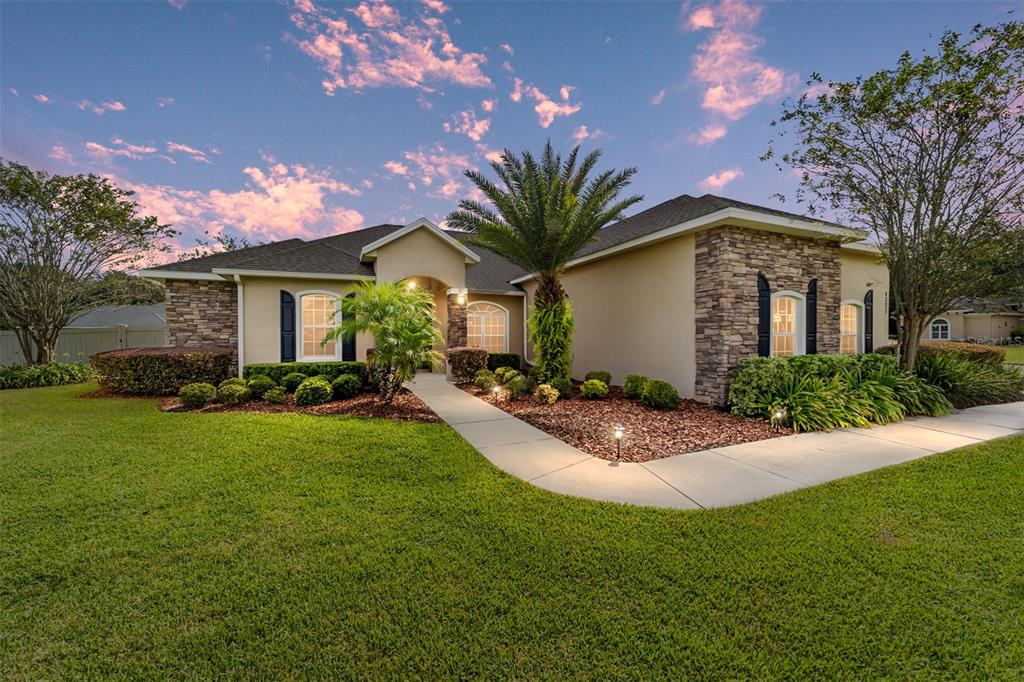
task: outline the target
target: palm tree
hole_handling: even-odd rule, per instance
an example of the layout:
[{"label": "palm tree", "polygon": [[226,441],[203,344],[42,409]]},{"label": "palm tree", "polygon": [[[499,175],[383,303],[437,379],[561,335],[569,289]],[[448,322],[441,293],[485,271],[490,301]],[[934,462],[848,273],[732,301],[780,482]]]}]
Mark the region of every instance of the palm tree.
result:
[{"label": "palm tree", "polygon": [[438,368],[442,363],[442,355],[432,347],[442,342],[441,334],[434,325],[433,302],[429,293],[419,289],[409,289],[401,283],[385,282],[360,282],[355,289],[354,294],[341,299],[342,322],[327,334],[322,343],[341,337],[349,339],[362,332],[372,334],[375,346],[372,358],[372,369],[375,380],[379,381],[381,402],[391,403],[404,382],[413,378],[418,368],[425,364]]},{"label": "palm tree", "polygon": [[492,204],[493,208],[474,200],[463,200],[447,218],[449,227],[473,233],[472,243],[496,252],[535,275],[539,282],[529,323],[531,340],[536,350],[537,367],[542,380],[568,378],[571,369],[572,309],[560,279],[567,262],[607,224],[622,218],[624,210],[643,198],[637,194],[620,200],[619,196],[637,170],[631,167],[619,172],[608,170],[589,178],[601,155],[601,150],[592,151],[577,165],[579,146],[575,147],[564,161],[548,141],[539,160],[526,150],[520,157],[507,149],[491,166],[501,182],[501,187],[476,171],[468,170],[464,173]]}]

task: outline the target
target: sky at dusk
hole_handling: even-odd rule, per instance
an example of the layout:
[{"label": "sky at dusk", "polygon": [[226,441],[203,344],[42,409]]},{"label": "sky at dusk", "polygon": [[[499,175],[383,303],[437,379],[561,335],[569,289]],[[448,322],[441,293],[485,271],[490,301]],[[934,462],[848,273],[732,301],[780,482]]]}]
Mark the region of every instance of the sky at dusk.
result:
[{"label": "sky at dusk", "polygon": [[3,2],[0,6],[0,154],[54,173],[99,172],[134,190],[146,210],[182,232],[177,247],[187,249],[205,229],[260,240],[315,237],[387,222],[406,223],[422,215],[440,222],[460,198],[474,195],[462,170],[483,167],[502,148],[539,150],[547,138],[561,150],[601,147],[604,167],[638,167],[632,189],[646,196],[637,211],[681,194],[714,193],[766,205],[778,205],[772,194],[793,195],[794,178],[760,161],[782,100],[803,93],[810,72],[841,80],[892,66],[902,51],[933,51],[941,31],[1004,21],[1024,7],[1020,2],[685,2],[374,2],[339,4],[316,1],[220,3],[173,0],[166,2]]}]

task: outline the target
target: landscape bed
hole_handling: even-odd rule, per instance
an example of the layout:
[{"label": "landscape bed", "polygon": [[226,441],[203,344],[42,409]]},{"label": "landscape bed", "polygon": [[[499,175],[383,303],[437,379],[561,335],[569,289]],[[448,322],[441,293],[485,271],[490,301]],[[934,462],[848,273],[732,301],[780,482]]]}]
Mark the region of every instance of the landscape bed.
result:
[{"label": "landscape bed", "polygon": [[605,459],[617,460],[614,426],[621,424],[624,429],[620,461],[643,462],[674,455],[783,436],[793,432],[788,429],[774,427],[764,420],[739,417],[705,404],[690,400],[681,400],[675,409],[658,410],[625,398],[619,387],[611,387],[606,398],[589,401],[577,395],[568,399],[561,399],[551,405],[538,403],[528,397],[513,401],[501,394],[481,390],[472,385],[462,385],[463,390],[556,437],[591,455]]}]

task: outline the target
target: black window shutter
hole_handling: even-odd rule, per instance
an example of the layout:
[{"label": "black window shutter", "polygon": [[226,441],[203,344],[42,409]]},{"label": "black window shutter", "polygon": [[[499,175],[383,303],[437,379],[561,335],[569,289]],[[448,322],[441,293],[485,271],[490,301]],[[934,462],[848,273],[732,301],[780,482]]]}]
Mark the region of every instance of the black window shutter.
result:
[{"label": "black window shutter", "polygon": [[770,354],[771,303],[771,297],[770,286],[767,279],[763,274],[759,273],[757,282],[758,304],[758,322],[757,339],[758,355],[767,358]]},{"label": "black window shutter", "polygon": [[816,354],[817,328],[817,279],[812,279],[809,283],[806,296],[806,333],[805,354]]},{"label": "black window shutter", "polygon": [[293,295],[286,291],[280,290],[280,326],[281,362],[294,362],[296,358],[296,332],[295,328],[296,318],[295,300]]},{"label": "black window shutter", "polygon": [[[342,361],[355,361],[356,357],[356,344],[355,337],[354,335],[350,338],[343,338],[342,343]],[[355,296],[354,292],[346,294],[346,298],[351,298]]]},{"label": "black window shutter", "polygon": [[864,300],[864,353],[873,353],[873,290],[869,290],[865,295]]}]

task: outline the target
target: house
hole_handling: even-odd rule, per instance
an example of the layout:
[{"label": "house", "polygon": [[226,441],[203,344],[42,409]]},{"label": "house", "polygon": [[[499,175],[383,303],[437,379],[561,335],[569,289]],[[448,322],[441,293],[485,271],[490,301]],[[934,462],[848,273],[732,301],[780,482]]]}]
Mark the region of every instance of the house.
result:
[{"label": "house", "polygon": [[[562,280],[575,308],[574,378],[592,369],[606,369],[620,380],[635,371],[672,382],[683,396],[720,404],[725,400],[729,372],[746,356],[871,351],[886,328],[888,273],[877,249],[866,242],[864,232],[810,218],[708,194],[700,197],[679,196],[607,227],[569,263]],[[433,293],[438,320],[449,347],[468,345],[532,356],[526,337],[526,315],[537,285],[532,275],[494,253],[469,244],[468,235],[440,229],[424,218],[404,226],[382,225],[310,241],[293,239],[171,264],[141,273],[165,282],[168,337],[170,345],[227,344],[238,348],[238,363],[365,358],[368,338],[320,345],[339,299],[359,280],[408,281]]]},{"label": "house", "polygon": [[964,300],[954,308],[939,315],[931,320],[922,335],[921,340],[996,340],[1009,338],[1011,332],[1017,329],[1024,329],[1024,306],[1020,301],[1009,298],[987,300],[975,299]]}]

